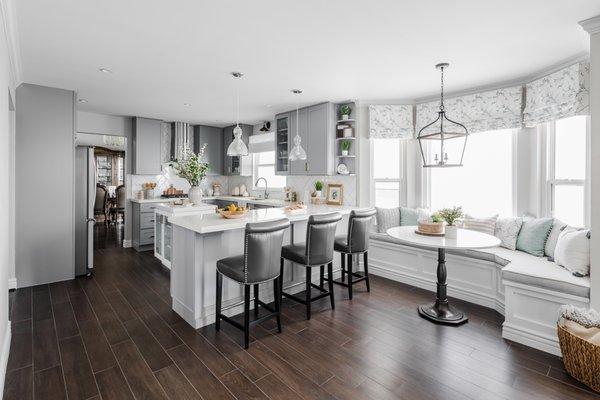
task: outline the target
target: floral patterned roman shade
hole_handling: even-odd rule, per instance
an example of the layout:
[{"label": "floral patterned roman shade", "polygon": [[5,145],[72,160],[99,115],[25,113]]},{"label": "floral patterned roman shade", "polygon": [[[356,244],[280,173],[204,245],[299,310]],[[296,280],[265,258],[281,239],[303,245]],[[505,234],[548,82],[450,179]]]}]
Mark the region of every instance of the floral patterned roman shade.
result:
[{"label": "floral patterned roman shade", "polygon": [[[445,108],[447,117],[466,126],[470,134],[478,132],[503,129],[512,129],[521,127],[522,93],[522,86],[516,86],[445,99]],[[425,103],[416,105],[416,129],[417,133],[425,126],[438,118],[439,101]],[[439,128],[439,123],[427,129],[424,133],[432,133]]]},{"label": "floral patterned roman shade", "polygon": [[532,127],[545,122],[576,115],[584,115],[589,113],[589,62],[581,62],[560,70],[530,83],[526,85],[526,102],[523,119],[525,127]]},{"label": "floral patterned roman shade", "polygon": [[414,133],[413,110],[413,105],[371,105],[369,108],[369,136],[372,138],[412,138]]}]

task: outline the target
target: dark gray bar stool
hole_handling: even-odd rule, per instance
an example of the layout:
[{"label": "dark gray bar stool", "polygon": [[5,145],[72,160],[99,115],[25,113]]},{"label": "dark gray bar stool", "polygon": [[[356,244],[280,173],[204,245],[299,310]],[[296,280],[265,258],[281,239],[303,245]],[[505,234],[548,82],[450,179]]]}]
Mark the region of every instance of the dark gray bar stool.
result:
[{"label": "dark gray bar stool", "polygon": [[[244,342],[245,348],[249,347],[249,329],[251,325],[262,322],[272,317],[276,317],[279,332],[281,333],[281,325],[280,310],[281,306],[280,277],[280,261],[284,232],[290,225],[289,220],[285,219],[259,223],[247,223],[245,232],[244,254],[217,260],[216,295],[216,330],[220,331],[220,323],[222,319],[244,332]],[[239,283],[244,285],[244,326],[222,314],[221,306],[223,275]],[[274,280],[274,309],[259,300],[259,284],[268,282]],[[257,317],[259,304],[271,313],[250,322],[250,286],[254,286],[254,312]]]},{"label": "dark gray bar stool", "polygon": [[[353,285],[364,280],[366,281],[367,292],[370,292],[370,287],[368,269],[368,250],[371,221],[376,212],[374,208],[355,210],[351,211],[349,219],[347,235],[335,237],[334,250],[341,253],[341,262],[342,274],[341,281],[334,281],[334,283],[339,284],[348,288],[349,298],[353,299]],[[363,253],[364,275],[358,273],[353,271],[353,255],[358,255]],[[321,280],[324,280],[324,274],[321,270]],[[346,274],[348,275],[348,282],[344,283]],[[346,267],[346,257],[348,262]]]},{"label": "dark gray bar stool", "polygon": [[[304,266],[306,270],[306,295],[304,300],[294,295],[283,292],[283,288],[281,285],[281,293],[286,297],[306,305],[306,315],[309,320],[311,316],[311,302],[320,299],[329,295],[332,309],[335,309],[333,287],[333,252],[336,227],[341,218],[340,213],[331,213],[327,214],[315,215],[309,217],[306,235],[306,242],[303,244],[294,244],[283,246],[281,254],[281,276],[280,283],[282,286],[283,278],[284,259],[285,259]],[[328,268],[328,275],[331,278],[328,291],[323,286],[323,281],[320,286],[311,283],[311,268],[315,266],[320,266],[323,271],[325,264]],[[321,291],[321,294],[315,297],[311,297],[311,290],[313,287]]]}]

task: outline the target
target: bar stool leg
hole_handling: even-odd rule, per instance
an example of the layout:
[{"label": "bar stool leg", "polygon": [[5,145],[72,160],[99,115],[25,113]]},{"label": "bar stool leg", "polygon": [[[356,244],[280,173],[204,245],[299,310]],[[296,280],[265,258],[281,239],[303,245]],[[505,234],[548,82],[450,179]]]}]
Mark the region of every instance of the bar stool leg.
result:
[{"label": "bar stool leg", "polygon": [[370,292],[369,271],[368,273],[368,252],[365,252],[363,255],[364,269],[364,273],[366,278],[366,282],[367,292]]},{"label": "bar stool leg", "polygon": [[310,320],[311,316],[311,267],[306,267],[306,316],[307,320]]},{"label": "bar stool leg", "polygon": [[348,287],[349,299],[352,300],[353,296],[353,267],[353,259],[352,254],[348,254],[348,264],[347,268],[348,272]]},{"label": "bar stool leg", "polygon": [[340,253],[341,259],[341,270],[342,268],[341,275],[341,281],[344,282],[345,280],[345,268],[346,254],[344,253]]},{"label": "bar stool leg", "polygon": [[250,317],[250,285],[244,285],[245,296],[244,303],[244,348],[247,349],[249,348],[249,339]]},{"label": "bar stool leg", "polygon": [[332,262],[327,265],[328,269],[328,286],[330,297],[330,301],[332,310],[335,309],[334,296],[333,274],[333,264]]},{"label": "bar stool leg", "polygon": [[283,290],[284,270],[284,259],[282,256],[280,259],[280,267],[279,286],[279,292],[280,298],[281,298]]},{"label": "bar stool leg", "polygon": [[324,286],[324,265],[321,265],[320,268],[320,286],[323,290]]},{"label": "bar stool leg", "polygon": [[281,299],[280,290],[279,292],[280,286],[279,281],[281,278],[281,276],[275,279],[273,288],[274,290],[274,302],[275,310],[277,313],[276,317],[278,332],[280,333],[282,332],[281,323]]},{"label": "bar stool leg", "polygon": [[259,286],[258,284],[254,284],[254,315],[257,317],[259,313],[259,302],[258,304],[259,298]]},{"label": "bar stool leg", "polygon": [[215,327],[216,331],[220,331],[221,313],[222,291],[222,283],[223,279],[222,274],[217,271],[216,276],[216,313]]}]

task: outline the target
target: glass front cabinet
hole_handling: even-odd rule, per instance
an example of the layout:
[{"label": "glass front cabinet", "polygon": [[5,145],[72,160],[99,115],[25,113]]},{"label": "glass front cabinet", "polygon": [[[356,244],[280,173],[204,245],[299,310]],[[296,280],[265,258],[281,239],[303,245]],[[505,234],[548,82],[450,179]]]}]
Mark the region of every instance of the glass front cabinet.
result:
[{"label": "glass front cabinet", "polygon": [[276,172],[275,170],[276,175],[289,175],[289,163],[288,158],[290,145],[289,140],[290,113],[286,113],[277,115],[275,120],[276,138]]},{"label": "glass front cabinet", "polygon": [[156,212],[155,219],[155,236],[154,253],[155,257],[159,259],[163,265],[169,269],[171,268],[172,245],[172,226],[167,217],[159,212]]}]

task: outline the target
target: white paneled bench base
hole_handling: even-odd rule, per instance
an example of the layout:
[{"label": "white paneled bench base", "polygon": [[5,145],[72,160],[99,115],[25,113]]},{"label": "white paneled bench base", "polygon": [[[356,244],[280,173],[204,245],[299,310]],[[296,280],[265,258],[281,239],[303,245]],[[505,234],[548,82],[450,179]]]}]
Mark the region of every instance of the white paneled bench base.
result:
[{"label": "white paneled bench base", "polygon": [[[556,324],[559,307],[564,304],[572,304],[578,307],[589,307],[589,277],[579,278],[572,275],[565,269],[544,258],[502,248],[493,248],[484,250],[454,251],[448,250],[446,254],[446,266],[448,273],[448,295],[476,304],[491,308],[504,315],[503,334],[504,338],[556,355],[561,355],[556,331]],[[384,233],[372,233],[369,251],[369,273],[435,292],[436,282],[437,252],[428,249],[404,245]]]}]

